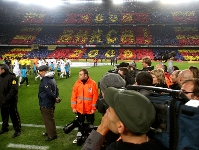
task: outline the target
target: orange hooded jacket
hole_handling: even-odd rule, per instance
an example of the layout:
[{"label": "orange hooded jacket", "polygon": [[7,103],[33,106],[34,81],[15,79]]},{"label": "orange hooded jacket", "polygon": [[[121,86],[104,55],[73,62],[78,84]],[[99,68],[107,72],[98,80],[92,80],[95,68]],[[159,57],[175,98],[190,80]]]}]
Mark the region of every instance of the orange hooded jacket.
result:
[{"label": "orange hooded jacket", "polygon": [[78,112],[82,114],[91,114],[91,110],[96,110],[96,102],[98,98],[98,90],[97,85],[95,81],[89,78],[85,84],[80,80],[76,81],[73,88],[71,100],[71,105],[72,109],[76,109],[77,111]]}]

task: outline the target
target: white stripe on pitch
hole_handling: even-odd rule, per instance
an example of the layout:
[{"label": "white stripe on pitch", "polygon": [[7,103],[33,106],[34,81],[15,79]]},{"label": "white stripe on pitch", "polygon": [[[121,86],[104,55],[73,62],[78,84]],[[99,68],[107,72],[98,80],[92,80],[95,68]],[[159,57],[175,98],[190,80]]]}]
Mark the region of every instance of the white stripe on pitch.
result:
[{"label": "white stripe on pitch", "polygon": [[[45,128],[45,126],[43,125],[29,124],[21,124],[21,126],[30,127],[43,128]],[[63,127],[61,126],[56,126],[57,129],[63,129]],[[1,125],[3,123],[1,122],[0,122]],[[11,122],[10,124],[12,124]]]},{"label": "white stripe on pitch", "polygon": [[10,143],[10,145],[9,143],[7,147],[12,148],[24,149],[28,149],[41,150],[45,150],[49,149],[49,146],[43,146],[31,145],[17,144]]},{"label": "white stripe on pitch", "polygon": [[[21,126],[28,127],[32,127],[41,128],[45,128],[45,126],[43,125],[29,124],[21,124]],[[56,126],[56,129],[63,129],[63,126]],[[3,123],[1,122],[0,122],[1,125]],[[77,130],[77,128],[73,129],[76,130]],[[12,124],[12,123],[11,122],[11,124]]]}]

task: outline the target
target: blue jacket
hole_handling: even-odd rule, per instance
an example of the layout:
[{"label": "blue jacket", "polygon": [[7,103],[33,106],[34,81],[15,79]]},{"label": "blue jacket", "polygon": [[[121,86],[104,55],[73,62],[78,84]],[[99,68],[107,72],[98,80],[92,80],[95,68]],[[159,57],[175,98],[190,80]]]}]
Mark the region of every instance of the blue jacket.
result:
[{"label": "blue jacket", "polygon": [[22,69],[21,72],[23,78],[26,78],[27,76],[27,69]]},{"label": "blue jacket", "polygon": [[[42,79],[39,87],[38,99],[39,97],[39,103],[40,107],[54,108],[56,99],[59,95],[59,91],[57,87],[56,82],[54,78],[54,74],[51,72],[47,73]],[[51,75],[48,74],[51,73]]]}]

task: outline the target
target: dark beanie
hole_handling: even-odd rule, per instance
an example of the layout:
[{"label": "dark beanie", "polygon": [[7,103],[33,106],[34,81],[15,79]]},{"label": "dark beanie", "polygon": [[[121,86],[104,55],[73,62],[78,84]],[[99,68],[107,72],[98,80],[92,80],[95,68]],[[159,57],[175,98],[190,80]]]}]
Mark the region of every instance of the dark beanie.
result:
[{"label": "dark beanie", "polygon": [[102,78],[100,82],[100,88],[102,92],[106,92],[105,91],[108,87],[112,87],[119,88],[125,87],[126,83],[126,81],[118,74],[110,73],[106,73],[108,74],[105,74]]},{"label": "dark beanie", "polygon": [[47,65],[43,65],[37,68],[39,69],[37,70],[42,71],[48,71],[48,69],[49,69]]}]

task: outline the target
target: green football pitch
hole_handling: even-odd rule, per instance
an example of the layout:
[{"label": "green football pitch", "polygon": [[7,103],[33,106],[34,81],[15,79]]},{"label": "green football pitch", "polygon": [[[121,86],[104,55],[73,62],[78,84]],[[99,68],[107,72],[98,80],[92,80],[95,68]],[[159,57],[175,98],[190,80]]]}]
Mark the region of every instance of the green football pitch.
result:
[{"label": "green football pitch", "polygon": [[[62,129],[65,125],[69,123],[75,118],[75,114],[72,111],[70,104],[70,99],[73,86],[75,82],[78,78],[78,73],[81,68],[77,67],[73,67],[75,68],[71,68],[71,77],[68,79],[60,79],[57,75],[55,76],[60,93],[60,97],[62,100],[60,104],[56,104],[55,115],[56,127],[57,125],[58,139],[48,142],[45,141],[45,137],[41,135],[45,130],[43,124],[40,112],[37,95],[38,92],[39,80],[36,82],[33,75],[29,75],[29,81],[30,87],[23,85],[19,87],[18,102],[18,110],[21,118],[22,128],[22,132],[20,136],[16,138],[10,138],[14,132],[11,122],[7,133],[0,135],[0,149],[4,150],[13,149],[33,149],[66,150],[78,150],[82,148],[71,142],[76,138],[77,131],[75,130],[68,134],[65,134]],[[87,68],[89,72],[89,76],[97,82],[100,81],[101,77],[110,69],[113,69],[113,66],[107,65],[109,66],[103,66],[93,67]],[[187,68],[192,65],[194,66],[198,66],[198,63],[179,62],[175,62],[172,64],[178,66],[182,70]],[[95,125],[98,125],[100,122],[101,114],[97,113],[95,115]],[[141,62],[137,62],[138,69],[141,69]],[[154,67],[158,62],[153,62]],[[2,122],[1,118],[0,122]]]}]

